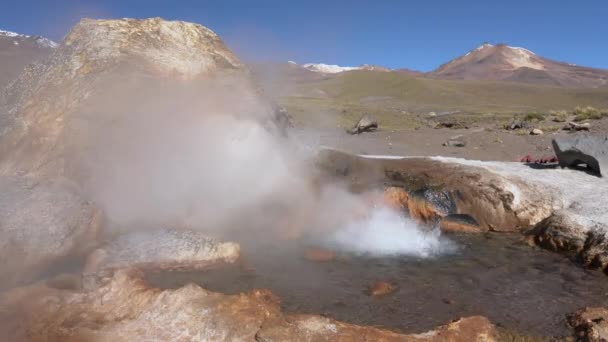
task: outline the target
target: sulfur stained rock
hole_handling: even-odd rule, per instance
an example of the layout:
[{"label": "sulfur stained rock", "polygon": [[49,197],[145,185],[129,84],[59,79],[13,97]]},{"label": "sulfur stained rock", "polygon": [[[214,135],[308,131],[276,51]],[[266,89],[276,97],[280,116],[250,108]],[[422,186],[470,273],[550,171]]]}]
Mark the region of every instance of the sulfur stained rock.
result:
[{"label": "sulfur stained rock", "polygon": [[383,199],[385,204],[390,207],[397,210],[407,210],[408,206],[408,202],[409,196],[406,190],[402,188],[398,187],[386,187],[383,193]]},{"label": "sulfur stained rock", "polygon": [[379,281],[369,286],[368,291],[369,295],[376,297],[379,296],[383,296],[391,293],[395,291],[396,287],[392,284],[386,281]]},{"label": "sulfur stained rock", "polygon": [[0,293],[0,332],[6,341],[117,341],[258,341],[262,342],[281,341],[449,341],[460,342],[497,340],[495,328],[486,318],[477,316],[463,318],[425,333],[406,335],[376,328],[343,323],[329,318],[312,315],[285,315],[281,313],[278,299],[269,290],[257,290],[235,295],[226,295],[209,291],[192,284],[173,290],[163,290],[147,286],[140,271],[123,269],[101,277],[96,286],[70,289],[62,285],[53,287],[62,282],[44,282]]},{"label": "sulfur stained rock", "polygon": [[477,223],[474,218],[468,215],[464,214],[452,214],[442,218],[440,222],[440,229],[445,232],[473,233],[478,233],[482,231]]}]

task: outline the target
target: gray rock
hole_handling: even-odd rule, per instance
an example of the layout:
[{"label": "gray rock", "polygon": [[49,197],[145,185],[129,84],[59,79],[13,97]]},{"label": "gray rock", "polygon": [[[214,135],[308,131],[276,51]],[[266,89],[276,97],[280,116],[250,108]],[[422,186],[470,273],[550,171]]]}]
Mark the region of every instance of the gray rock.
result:
[{"label": "gray rock", "polygon": [[510,130],[524,129],[528,129],[532,127],[531,126],[527,121],[521,120],[516,120],[518,119],[511,121],[510,123],[506,125],[505,129]]},{"label": "gray rock", "polygon": [[115,240],[92,253],[88,258],[85,268],[85,274],[96,273],[103,270],[133,267],[143,269],[163,270],[174,269],[180,269],[201,270],[218,264],[235,262],[239,258],[240,252],[240,247],[237,243],[229,242],[220,242],[209,237],[201,232],[189,230],[166,229],[147,231],[133,231],[120,236]]},{"label": "gray rock", "polygon": [[462,135],[456,135],[458,136],[451,137],[447,142],[443,143],[443,146],[452,147],[464,147],[466,146],[466,142],[463,137]]},{"label": "gray rock", "polygon": [[565,167],[576,166],[582,164],[586,164],[588,168],[598,175],[602,176],[608,173],[608,136],[579,136],[575,137],[558,137],[554,138],[552,143],[560,166]]},{"label": "gray rock", "polygon": [[359,134],[363,132],[367,132],[376,130],[378,127],[378,123],[376,119],[369,115],[368,114],[364,114],[353,128],[347,131],[348,133],[353,134]]},{"label": "gray rock", "polygon": [[589,131],[590,129],[590,123],[585,123],[579,124],[574,122],[569,122],[565,127],[564,125],[563,130],[572,131]]},{"label": "gray rock", "polygon": [[0,287],[11,286],[30,281],[45,273],[52,273],[54,267],[68,258],[85,255],[95,247],[100,225],[100,213],[88,202],[82,199],[76,187],[71,183],[63,179],[40,182],[24,177],[7,177],[0,177],[0,247],[0,273]]}]

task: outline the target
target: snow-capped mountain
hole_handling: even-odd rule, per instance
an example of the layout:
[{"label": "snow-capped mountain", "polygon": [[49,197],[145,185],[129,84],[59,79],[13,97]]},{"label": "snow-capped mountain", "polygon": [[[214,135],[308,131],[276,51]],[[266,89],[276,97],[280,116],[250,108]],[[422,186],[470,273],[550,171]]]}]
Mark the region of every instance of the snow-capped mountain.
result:
[{"label": "snow-capped mountain", "polygon": [[608,84],[608,71],[578,66],[572,64],[559,62],[542,57],[527,49],[520,47],[515,47],[502,44],[493,45],[485,42],[480,46],[459,57],[452,60],[428,74],[434,78],[472,80],[500,80],[527,83],[537,83],[566,86],[575,86],[596,87]]},{"label": "snow-capped mountain", "polygon": [[0,37],[11,38],[14,45],[19,45],[22,41],[29,40],[33,42],[41,47],[46,48],[55,48],[59,45],[57,43],[47,38],[39,36],[33,36],[12,32],[10,31],[0,30]]},{"label": "snow-capped mountain", "polygon": [[310,63],[299,65],[293,61],[288,61],[289,65],[298,66],[311,71],[320,73],[329,74],[334,74],[343,72],[347,71],[358,70],[383,71],[390,71],[390,69],[384,67],[365,64],[358,66],[354,67],[348,66],[342,66],[329,64],[317,63]]},{"label": "snow-capped mountain", "polygon": [[0,91],[21,73],[26,65],[50,55],[54,51],[58,44],[46,38],[38,36],[31,36],[8,31],[0,30]]}]

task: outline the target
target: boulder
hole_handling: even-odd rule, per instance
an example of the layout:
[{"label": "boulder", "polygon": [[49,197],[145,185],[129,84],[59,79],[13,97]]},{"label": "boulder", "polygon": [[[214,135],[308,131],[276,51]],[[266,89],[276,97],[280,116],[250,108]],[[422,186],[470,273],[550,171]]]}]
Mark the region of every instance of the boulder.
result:
[{"label": "boulder", "polygon": [[577,166],[584,163],[592,172],[600,176],[608,174],[608,136],[577,136],[575,137],[555,137],[552,142],[560,167],[566,167]]},{"label": "boulder", "polygon": [[530,135],[543,135],[544,133],[541,129],[535,128],[530,131]]},{"label": "boulder", "polygon": [[463,136],[462,135],[458,135],[450,138],[447,142],[443,143],[443,146],[452,147],[465,147],[466,145],[466,141],[465,141]]},{"label": "boulder", "polygon": [[348,130],[348,133],[353,134],[359,134],[363,132],[368,132],[376,130],[378,128],[378,124],[377,120],[368,114],[364,114],[355,125],[352,129]]},{"label": "boulder", "polygon": [[2,176],[0,180],[0,252],[1,268],[0,287],[9,286],[29,281],[44,273],[52,272],[53,268],[70,258],[83,256],[96,247],[98,234],[101,227],[101,213],[90,203],[82,198],[78,188],[72,183],[62,178],[43,181],[38,181],[28,177]]},{"label": "boulder", "polygon": [[170,270],[174,269],[201,270],[214,266],[226,263],[232,263],[238,260],[240,253],[240,246],[232,242],[219,242],[200,232],[188,230],[165,229],[161,230],[131,232],[120,236],[110,243],[94,251],[88,258],[85,268],[85,273],[90,274],[103,270],[125,268],[135,268],[155,270]]}]

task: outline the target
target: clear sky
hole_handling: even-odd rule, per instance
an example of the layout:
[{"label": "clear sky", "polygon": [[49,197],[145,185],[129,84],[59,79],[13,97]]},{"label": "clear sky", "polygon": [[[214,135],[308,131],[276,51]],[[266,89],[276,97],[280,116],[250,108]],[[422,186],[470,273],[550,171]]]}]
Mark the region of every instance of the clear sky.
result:
[{"label": "clear sky", "polygon": [[217,0],[213,1],[125,0],[88,1],[68,0],[0,0],[0,28],[60,40],[81,17],[104,18],[138,17],[159,17],[197,22],[213,30],[244,60],[319,62],[349,66],[367,63],[395,68],[403,67],[427,71],[485,42],[525,47],[545,57],[577,64],[608,69],[608,0],[431,0],[321,1]]}]

